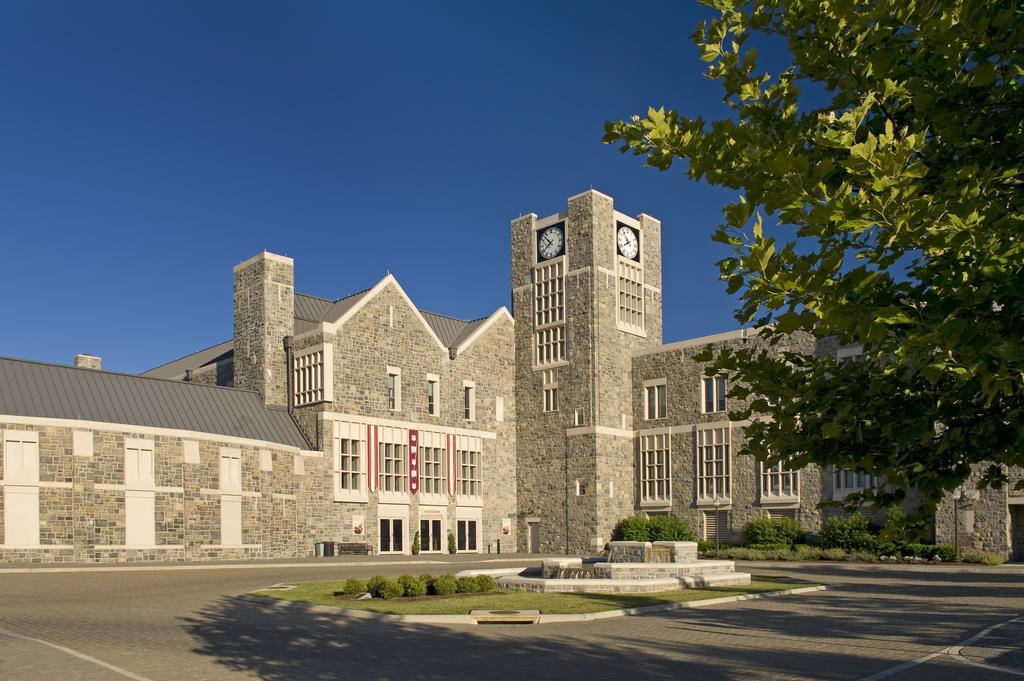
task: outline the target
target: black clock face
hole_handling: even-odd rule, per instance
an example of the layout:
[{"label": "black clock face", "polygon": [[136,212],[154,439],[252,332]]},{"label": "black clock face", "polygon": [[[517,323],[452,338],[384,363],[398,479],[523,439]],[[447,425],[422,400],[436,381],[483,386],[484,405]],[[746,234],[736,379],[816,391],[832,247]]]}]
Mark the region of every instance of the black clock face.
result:
[{"label": "black clock face", "polygon": [[617,249],[620,255],[630,260],[639,261],[639,232],[630,226],[619,223],[617,227],[616,236]]},{"label": "black clock face", "polygon": [[560,222],[537,231],[537,251],[538,261],[548,260],[559,256],[563,254],[565,245],[564,232],[564,223]]}]

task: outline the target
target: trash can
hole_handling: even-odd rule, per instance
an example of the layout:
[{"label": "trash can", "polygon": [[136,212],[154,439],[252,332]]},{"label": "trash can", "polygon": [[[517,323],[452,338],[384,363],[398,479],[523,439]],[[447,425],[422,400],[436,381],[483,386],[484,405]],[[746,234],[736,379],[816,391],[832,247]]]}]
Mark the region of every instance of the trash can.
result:
[{"label": "trash can", "polygon": [[326,551],[326,542],[315,542],[315,557],[325,557]]},{"label": "trash can", "polygon": [[324,548],[325,546],[324,555],[326,557],[335,557],[335,549],[336,545],[335,542],[329,541],[324,543]]}]

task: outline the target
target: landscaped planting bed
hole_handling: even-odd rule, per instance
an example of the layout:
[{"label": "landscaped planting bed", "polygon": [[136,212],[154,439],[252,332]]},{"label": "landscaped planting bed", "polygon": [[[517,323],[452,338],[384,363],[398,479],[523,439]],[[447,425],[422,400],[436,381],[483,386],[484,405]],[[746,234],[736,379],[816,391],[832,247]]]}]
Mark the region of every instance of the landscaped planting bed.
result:
[{"label": "landscaped planting bed", "polygon": [[[535,593],[495,589],[485,592],[457,591],[443,595],[396,596],[357,600],[352,593],[345,593],[358,585],[352,582],[362,580],[303,582],[286,591],[256,591],[257,596],[389,614],[408,615],[453,615],[466,614],[473,610],[537,610],[544,614],[581,614],[612,610],[710,599],[722,597],[790,590],[814,585],[809,583],[773,578],[754,577],[749,585],[700,589],[686,589],[647,594],[585,594]],[[412,576],[404,576],[395,582],[418,580],[434,585],[439,578],[429,578],[425,580]],[[447,585],[449,579],[458,582],[448,575],[441,583]]]}]

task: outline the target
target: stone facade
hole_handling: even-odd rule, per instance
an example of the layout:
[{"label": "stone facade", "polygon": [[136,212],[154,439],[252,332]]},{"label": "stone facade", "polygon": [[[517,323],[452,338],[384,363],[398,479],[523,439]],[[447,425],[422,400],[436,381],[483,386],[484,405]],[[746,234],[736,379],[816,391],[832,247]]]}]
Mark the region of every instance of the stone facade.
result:
[{"label": "stone facade", "polygon": [[283,341],[294,333],[294,264],[291,258],[264,252],[234,267],[234,385],[238,388],[257,391],[271,405],[284,406],[288,404],[287,386],[287,366]]}]

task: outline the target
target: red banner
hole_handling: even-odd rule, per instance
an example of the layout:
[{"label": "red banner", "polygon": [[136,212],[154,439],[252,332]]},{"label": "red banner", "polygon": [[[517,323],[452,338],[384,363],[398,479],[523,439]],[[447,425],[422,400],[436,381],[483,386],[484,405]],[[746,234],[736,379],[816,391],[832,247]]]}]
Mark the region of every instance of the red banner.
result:
[{"label": "red banner", "polygon": [[418,462],[419,446],[418,431],[410,429],[409,434],[408,448],[409,452],[409,486],[411,494],[417,494],[419,487],[419,469]]},{"label": "red banner", "polygon": [[371,425],[367,425],[367,444],[366,448],[367,462],[367,476],[368,488],[370,492],[376,492],[378,483],[378,452],[379,448],[378,441],[378,434],[379,426]]}]

